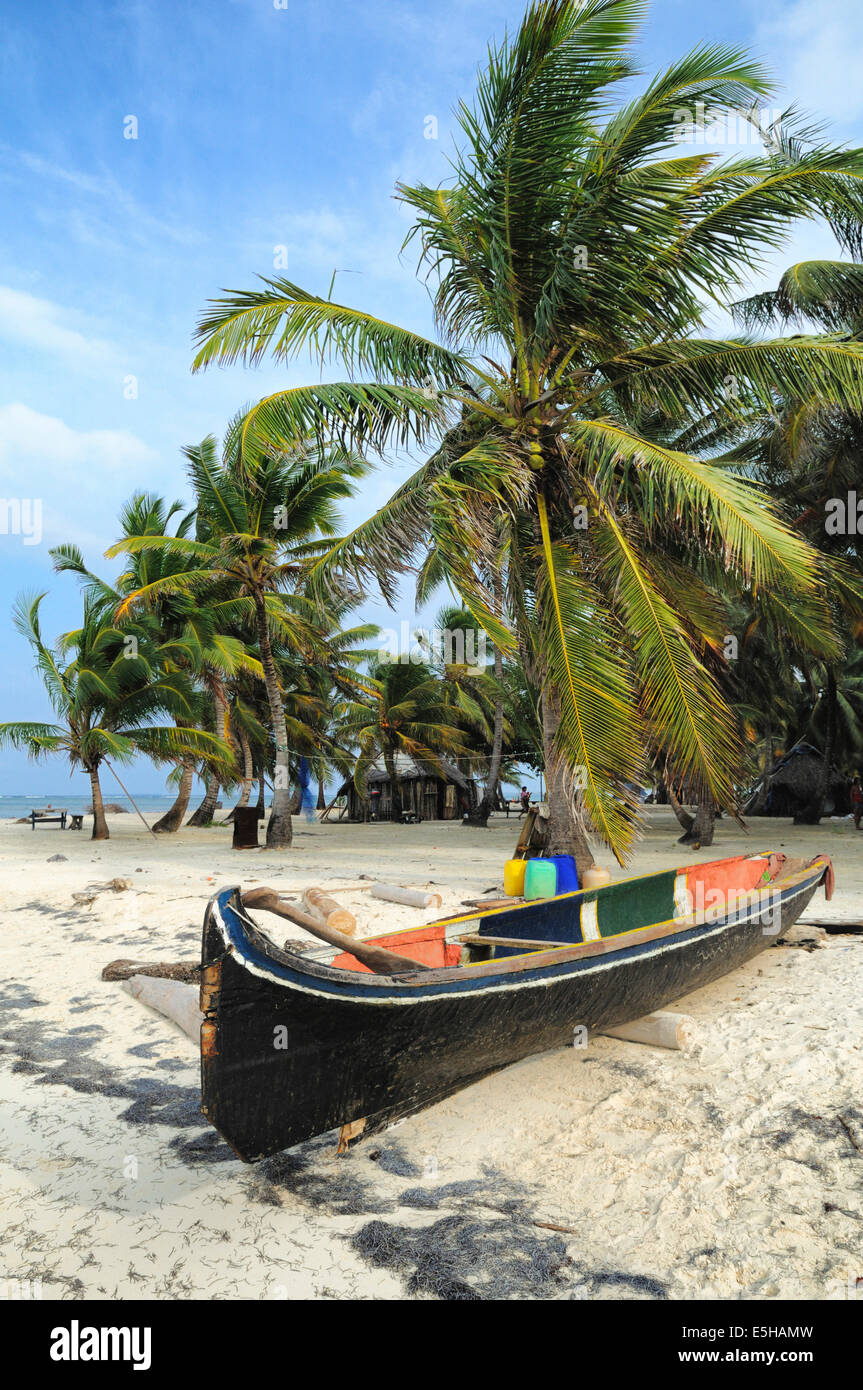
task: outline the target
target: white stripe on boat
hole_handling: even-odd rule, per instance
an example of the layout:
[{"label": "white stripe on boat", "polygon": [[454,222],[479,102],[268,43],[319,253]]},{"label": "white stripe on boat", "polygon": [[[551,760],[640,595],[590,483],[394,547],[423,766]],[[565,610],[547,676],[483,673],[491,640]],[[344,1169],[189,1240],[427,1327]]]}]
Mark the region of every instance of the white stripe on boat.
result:
[{"label": "white stripe on boat", "polygon": [[581,925],[583,941],[600,941],[600,934],[598,924],[598,905],[596,900],[583,902],[581,910]]}]

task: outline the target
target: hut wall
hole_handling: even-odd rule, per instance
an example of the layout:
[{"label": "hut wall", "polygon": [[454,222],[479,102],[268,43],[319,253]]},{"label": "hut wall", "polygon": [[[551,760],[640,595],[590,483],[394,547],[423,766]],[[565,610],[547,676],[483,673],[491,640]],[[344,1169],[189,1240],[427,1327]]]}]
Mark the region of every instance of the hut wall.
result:
[{"label": "hut wall", "polygon": [[[447,783],[440,778],[430,777],[406,777],[399,780],[399,790],[403,810],[412,811],[422,820],[453,819],[460,815],[459,802],[459,788],[453,783]],[[370,797],[370,808],[380,820],[392,820],[392,799],[389,779],[373,783],[375,791],[380,790],[380,796]],[[366,812],[365,805],[352,782],[347,790],[349,818],[354,821],[364,821]]]},{"label": "hut wall", "polygon": [[419,813],[423,819],[437,819],[441,818],[442,805],[445,792],[447,787],[437,779],[425,779],[423,784],[422,801],[422,808]]}]

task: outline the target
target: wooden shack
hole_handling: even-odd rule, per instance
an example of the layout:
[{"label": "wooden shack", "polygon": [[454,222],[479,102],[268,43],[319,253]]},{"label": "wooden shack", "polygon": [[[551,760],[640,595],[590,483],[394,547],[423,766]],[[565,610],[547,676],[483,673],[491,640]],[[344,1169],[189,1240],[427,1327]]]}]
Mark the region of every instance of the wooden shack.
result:
[{"label": "wooden shack", "polygon": [[[776,761],[767,776],[757,784],[744,807],[744,814],[792,818],[796,824],[810,823],[809,809],[824,776],[824,759],[822,753],[810,744],[801,741]],[[822,810],[822,815],[847,815],[850,810],[849,780],[835,766],[831,766],[827,792]]]},{"label": "wooden shack", "polygon": [[[475,783],[452,764],[441,759],[436,766],[426,764],[405,753],[396,753],[394,760],[402,811],[414,813],[419,820],[442,820],[461,819],[465,811],[474,805],[477,796]],[[342,785],[340,792],[347,800],[347,820],[392,820],[392,787],[383,760],[379,759],[368,774],[366,784],[366,799],[361,796],[352,778]]]}]

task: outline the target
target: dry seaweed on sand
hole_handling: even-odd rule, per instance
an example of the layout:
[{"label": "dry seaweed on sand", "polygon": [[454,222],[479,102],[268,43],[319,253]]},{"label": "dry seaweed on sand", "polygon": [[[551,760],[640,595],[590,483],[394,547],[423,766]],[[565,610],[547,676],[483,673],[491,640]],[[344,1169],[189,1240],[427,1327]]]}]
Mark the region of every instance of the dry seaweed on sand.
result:
[{"label": "dry seaweed on sand", "polygon": [[411,1295],[430,1295],[445,1300],[489,1300],[548,1295],[573,1281],[574,1267],[567,1256],[565,1243],[558,1237],[540,1237],[524,1221],[503,1219],[479,1220],[474,1216],[460,1213],[446,1216],[426,1227],[414,1228],[376,1220],[368,1223],[349,1240],[353,1249],[374,1265],[401,1273],[406,1278],[406,1292]]}]

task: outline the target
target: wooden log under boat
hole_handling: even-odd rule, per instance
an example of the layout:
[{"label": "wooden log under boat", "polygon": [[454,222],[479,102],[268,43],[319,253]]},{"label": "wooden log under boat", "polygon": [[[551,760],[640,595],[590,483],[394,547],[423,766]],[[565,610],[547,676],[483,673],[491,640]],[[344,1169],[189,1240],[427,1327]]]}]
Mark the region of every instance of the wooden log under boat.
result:
[{"label": "wooden log under boat", "polygon": [[[280,949],[259,929],[234,888],[214,896],[205,916],[202,961],[202,1109],[240,1158],[251,1162],[343,1125],[365,1118],[367,1135],[527,1056],[572,1042],[577,1028],[600,1032],[648,1015],[741,965],[781,937],[806,908],[820,883],[832,892],[832,865],[825,855],[806,863],[768,854],[717,861],[525,904],[458,917],[416,928],[426,966],[430,948],[439,951],[440,966],[387,975],[365,971],[346,953],[325,946],[307,954]],[[408,929],[392,940],[401,957],[411,954]],[[470,960],[461,966],[446,964],[458,944]]]}]

